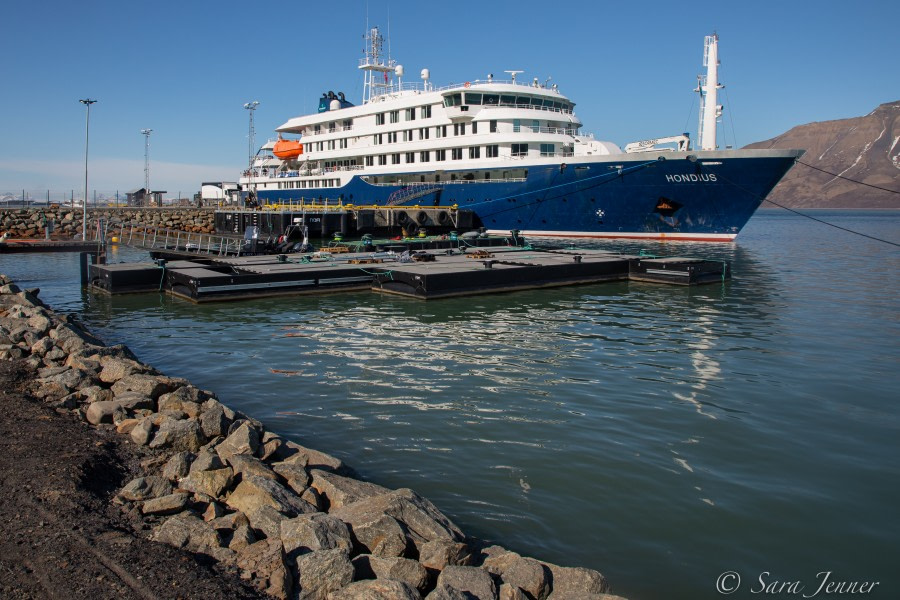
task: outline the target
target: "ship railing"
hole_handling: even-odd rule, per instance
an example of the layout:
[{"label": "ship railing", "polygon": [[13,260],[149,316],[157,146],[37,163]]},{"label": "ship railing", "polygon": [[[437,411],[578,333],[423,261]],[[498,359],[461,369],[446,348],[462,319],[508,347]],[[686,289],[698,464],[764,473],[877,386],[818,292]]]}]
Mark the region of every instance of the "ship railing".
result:
[{"label": "ship railing", "polygon": [[566,128],[543,126],[535,127],[531,125],[521,124],[513,127],[513,133],[541,133],[562,135],[571,136],[573,137],[579,135],[577,128]]},{"label": "ship railing", "polygon": [[105,225],[104,238],[109,241],[135,248],[150,250],[167,250],[220,256],[240,254],[243,239],[222,234],[191,232],[144,225],[122,223]]},{"label": "ship railing", "polygon": [[332,199],[306,198],[302,197],[298,199],[294,198],[280,198],[275,201],[263,205],[261,209],[265,211],[282,211],[301,212],[305,211],[324,212],[344,212],[346,208],[342,199]]},{"label": "ship railing", "polygon": [[540,89],[554,93],[559,94],[558,90],[554,88],[541,85],[535,85],[533,81],[529,82],[514,80],[500,80],[496,79],[484,80],[477,79],[470,81],[457,83],[453,83],[439,87],[434,87],[430,84],[426,84],[419,82],[402,82],[378,87],[383,91],[374,97],[378,97],[400,92],[405,91],[431,92],[432,91],[441,92],[459,88],[466,89],[474,85],[512,85],[522,87]]},{"label": "ship railing", "polygon": [[487,109],[511,108],[520,109],[529,109],[543,111],[554,112],[564,114],[571,114],[574,112],[569,109],[544,106],[539,106],[531,104],[517,104],[501,103],[499,104],[489,104],[475,105]]}]

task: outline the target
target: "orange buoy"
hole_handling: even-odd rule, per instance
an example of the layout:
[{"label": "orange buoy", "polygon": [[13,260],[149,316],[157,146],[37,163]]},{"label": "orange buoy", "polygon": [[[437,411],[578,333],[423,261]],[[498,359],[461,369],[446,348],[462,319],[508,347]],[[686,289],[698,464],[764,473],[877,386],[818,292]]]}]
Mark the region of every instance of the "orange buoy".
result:
[{"label": "orange buoy", "polygon": [[279,137],[274,146],[273,153],[277,158],[284,160],[288,160],[296,158],[303,153],[303,146],[301,142],[294,140],[285,140]]}]

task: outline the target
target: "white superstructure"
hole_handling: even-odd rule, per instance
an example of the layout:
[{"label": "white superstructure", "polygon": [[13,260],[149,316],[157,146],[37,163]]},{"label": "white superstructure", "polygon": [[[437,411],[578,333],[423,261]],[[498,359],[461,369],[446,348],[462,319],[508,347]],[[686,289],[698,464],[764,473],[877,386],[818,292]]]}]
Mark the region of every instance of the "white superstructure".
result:
[{"label": "white superstructure", "polygon": [[257,190],[339,188],[357,174],[370,184],[423,183],[434,184],[459,179],[486,183],[522,179],[529,164],[563,163],[570,157],[604,156],[623,152],[613,143],[594,140],[592,136],[580,134],[581,123],[574,113],[574,103],[558,91],[557,86],[539,82],[536,78],[526,84],[516,80],[514,71],[510,80],[498,80],[493,77],[436,88],[431,85],[427,68],[422,70],[422,82],[403,82],[403,67],[383,55],[381,34],[374,27],[366,37],[366,54],[358,67],[364,71],[364,104],[351,106],[341,94],[324,93],[317,113],[292,118],[276,129],[283,136],[300,136],[304,153],[288,161],[271,156],[272,141],[266,145],[252,168],[241,180]]}]

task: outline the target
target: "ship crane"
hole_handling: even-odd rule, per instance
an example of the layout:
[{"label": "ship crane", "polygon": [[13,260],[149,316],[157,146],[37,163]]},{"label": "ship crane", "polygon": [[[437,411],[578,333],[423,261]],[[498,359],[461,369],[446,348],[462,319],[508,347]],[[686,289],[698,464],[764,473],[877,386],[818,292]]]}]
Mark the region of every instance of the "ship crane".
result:
[{"label": "ship crane", "polygon": [[[664,137],[639,141],[627,144],[625,147],[625,153],[669,151],[686,151],[690,150],[690,140],[688,132],[675,136]],[[659,148],[658,144],[674,143],[677,144],[676,148]]]}]

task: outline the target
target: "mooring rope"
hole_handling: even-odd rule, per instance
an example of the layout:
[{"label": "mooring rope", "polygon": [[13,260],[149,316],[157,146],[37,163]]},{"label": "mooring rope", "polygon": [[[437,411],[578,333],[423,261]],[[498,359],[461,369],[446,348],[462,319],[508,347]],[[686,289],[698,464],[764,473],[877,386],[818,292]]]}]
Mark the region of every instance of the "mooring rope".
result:
[{"label": "mooring rope", "polygon": [[900,194],[900,191],[885,188],[845,177],[814,166],[797,159],[796,162],[810,168],[832,176],[838,178],[854,183],[895,194]]},{"label": "mooring rope", "polygon": [[[829,222],[795,210],[766,198],[734,182],[722,175],[718,174],[720,178],[734,186],[759,199],[765,201],[797,215],[823,224],[843,231],[897,247],[900,247],[900,243],[893,242],[844,227]],[[807,163],[800,163],[805,165]]]}]

